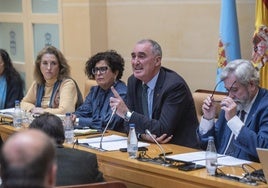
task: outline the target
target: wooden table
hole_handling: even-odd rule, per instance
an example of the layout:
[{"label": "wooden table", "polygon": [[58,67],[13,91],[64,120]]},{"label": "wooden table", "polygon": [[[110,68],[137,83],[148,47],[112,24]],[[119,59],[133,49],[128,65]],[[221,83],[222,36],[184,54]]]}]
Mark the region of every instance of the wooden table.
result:
[{"label": "wooden table", "polygon": [[[116,151],[110,152],[103,152],[88,148],[80,146],[76,146],[76,148],[87,151],[91,152],[96,153],[98,160],[100,170],[104,173],[106,180],[117,180],[124,181],[129,188],[151,187],[156,188],[176,188],[180,187],[191,188],[211,188],[220,187],[224,188],[251,187],[256,187],[250,185],[211,176],[208,175],[205,169],[196,170],[187,172],[178,170],[177,168],[172,168],[146,162],[142,162],[135,159],[128,158],[128,154],[125,152]],[[194,149],[171,144],[162,144],[166,153],[171,151],[175,154],[197,151]],[[243,172],[244,173],[241,167],[225,167],[221,169],[226,173],[237,175],[241,176]],[[151,144],[148,148],[147,154],[151,157],[157,157],[161,152],[156,144]],[[257,169],[261,168],[260,163],[251,163]],[[257,187],[268,187],[268,185],[260,183]],[[110,134],[118,134],[115,132],[109,131]]]},{"label": "wooden table", "polygon": [[0,125],[0,135],[4,143],[8,137],[17,131],[21,130],[20,128],[16,128],[10,125]]},{"label": "wooden table", "polygon": [[[107,180],[119,180],[125,182],[128,188],[139,188],[143,187],[164,188],[176,188],[180,187],[189,188],[213,188],[217,187],[228,188],[243,188],[241,187],[250,188],[255,187],[259,188],[268,187],[268,185],[260,183],[258,186],[253,186],[233,181],[207,175],[206,169],[201,169],[187,172],[178,170],[177,168],[172,168],[146,162],[142,162],[135,159],[129,159],[127,153],[118,151],[108,152],[104,152],[80,146],[75,146],[75,148],[86,151],[96,153],[98,159],[99,167]],[[193,149],[171,144],[163,144],[163,149],[167,152],[171,151],[175,154],[197,151]],[[13,127],[5,125],[0,125],[0,131],[1,137],[7,138],[6,137],[18,130]],[[243,170],[239,167],[225,167],[221,169],[226,173],[233,174],[242,176]],[[156,144],[151,144],[148,148],[147,152],[149,156],[154,157],[158,156],[161,152]],[[251,163],[257,169],[261,168],[260,163]],[[110,130],[108,134],[118,134]],[[65,145],[68,147],[74,147],[71,145]]]}]

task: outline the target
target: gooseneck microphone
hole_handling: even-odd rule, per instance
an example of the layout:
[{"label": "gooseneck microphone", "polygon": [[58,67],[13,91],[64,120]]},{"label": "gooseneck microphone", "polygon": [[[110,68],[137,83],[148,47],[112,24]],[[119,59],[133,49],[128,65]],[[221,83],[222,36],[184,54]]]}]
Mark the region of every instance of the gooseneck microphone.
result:
[{"label": "gooseneck microphone", "polygon": [[164,164],[163,165],[167,164],[166,161],[166,154],[163,148],[158,142],[152,135],[150,131],[147,129],[145,131],[146,135],[147,134],[151,137],[158,146],[159,147],[164,160]]},{"label": "gooseneck microphone", "polygon": [[117,109],[115,108],[117,107],[113,108],[113,110],[109,120],[102,133],[100,141],[100,145],[99,150],[102,151],[106,151],[106,150],[102,148],[102,144],[104,135],[110,123],[114,116]]}]

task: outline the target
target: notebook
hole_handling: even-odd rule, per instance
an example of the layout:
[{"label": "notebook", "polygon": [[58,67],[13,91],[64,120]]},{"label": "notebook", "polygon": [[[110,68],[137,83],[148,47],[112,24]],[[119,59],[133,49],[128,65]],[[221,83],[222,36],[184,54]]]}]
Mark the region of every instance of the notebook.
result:
[{"label": "notebook", "polygon": [[264,174],[266,181],[267,183],[268,181],[268,149],[262,148],[257,148],[258,157],[259,157],[261,164]]}]

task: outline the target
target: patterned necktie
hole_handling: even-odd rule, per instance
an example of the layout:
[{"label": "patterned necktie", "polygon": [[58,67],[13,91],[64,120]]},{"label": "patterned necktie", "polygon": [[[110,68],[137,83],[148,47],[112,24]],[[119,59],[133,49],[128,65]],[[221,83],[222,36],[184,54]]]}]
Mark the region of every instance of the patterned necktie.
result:
[{"label": "patterned necktie", "polygon": [[[234,143],[234,138],[235,136],[232,132],[231,136],[231,140],[229,146],[227,146],[228,148],[225,152],[226,155],[230,155],[234,154],[235,150],[235,147],[233,141]],[[238,111],[240,112],[238,113],[241,121],[244,122],[246,113],[244,110],[240,110],[242,111]]]},{"label": "patterned necktie", "polygon": [[143,84],[142,87],[142,104],[143,112],[145,116],[149,117],[148,108],[148,91],[147,93],[148,86],[145,84]]},{"label": "patterned necktie", "polygon": [[240,118],[242,122],[244,122],[246,113],[244,110],[241,110],[240,113]]}]

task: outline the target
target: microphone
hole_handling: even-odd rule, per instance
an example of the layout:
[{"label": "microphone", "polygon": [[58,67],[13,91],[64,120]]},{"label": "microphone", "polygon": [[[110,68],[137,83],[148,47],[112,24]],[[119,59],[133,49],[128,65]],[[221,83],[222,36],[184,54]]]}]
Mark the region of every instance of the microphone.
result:
[{"label": "microphone", "polygon": [[147,134],[151,137],[158,146],[159,147],[161,152],[162,152],[161,155],[163,156],[164,164],[162,165],[168,166],[170,165],[166,163],[166,153],[163,148],[158,142],[152,135],[150,131],[147,129],[145,131],[146,135]]},{"label": "microphone", "polygon": [[100,141],[100,145],[99,150],[102,151],[106,151],[106,150],[102,148],[102,144],[104,135],[110,123],[114,116],[116,111],[116,106],[113,110],[109,120],[106,126],[105,127],[103,132],[102,133]]}]

